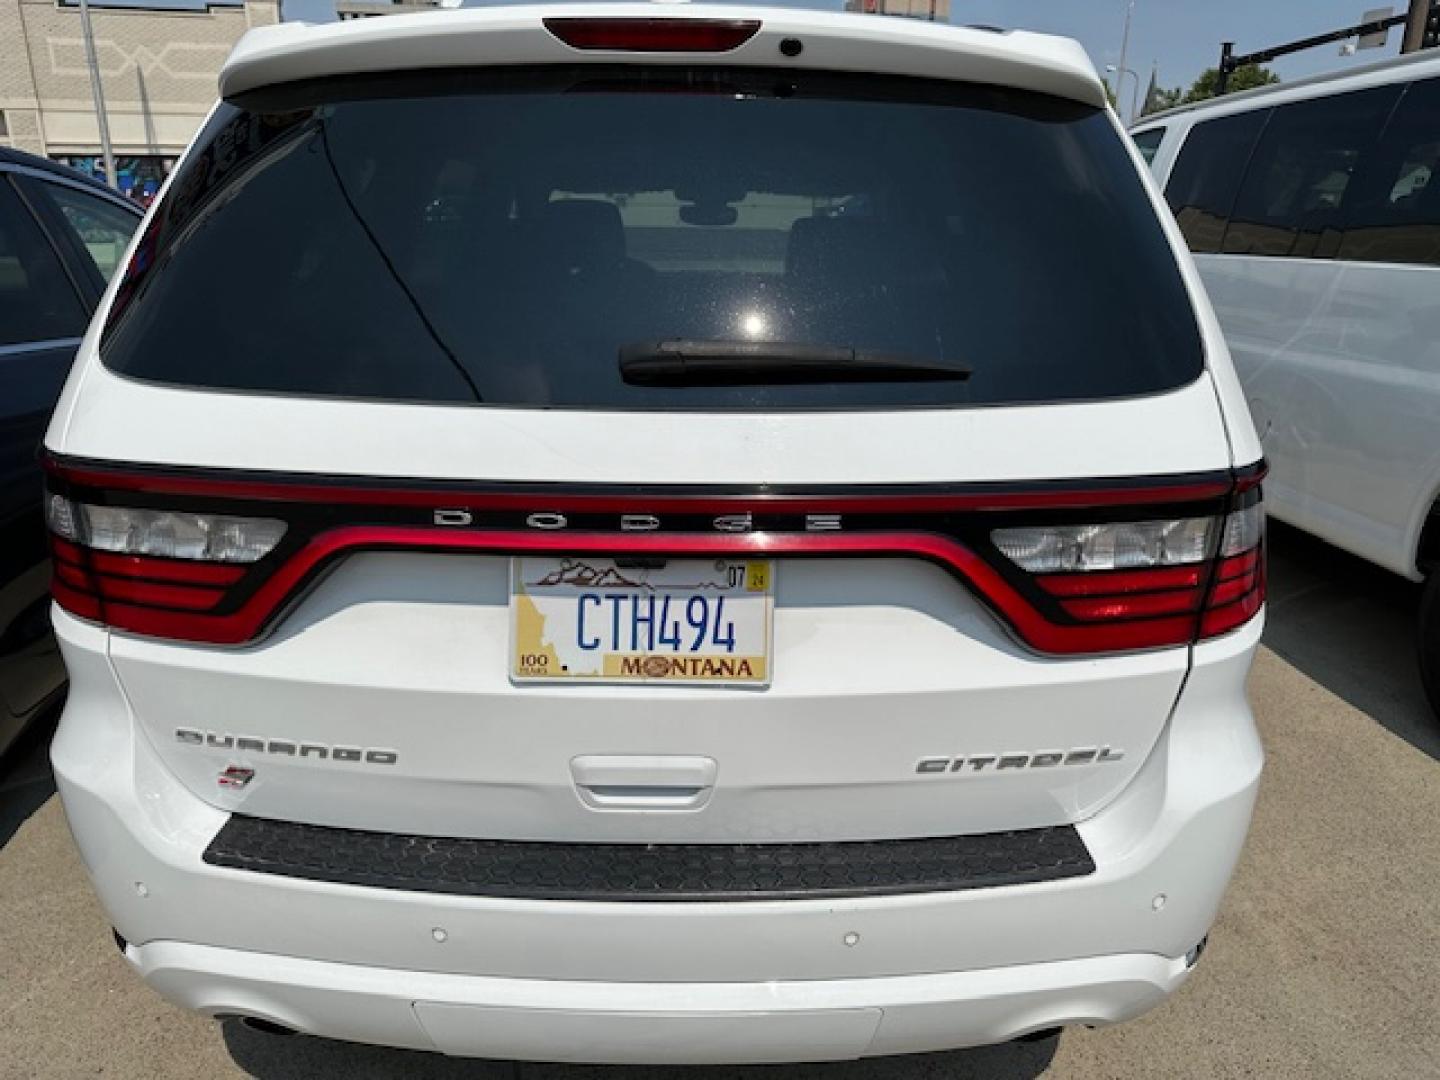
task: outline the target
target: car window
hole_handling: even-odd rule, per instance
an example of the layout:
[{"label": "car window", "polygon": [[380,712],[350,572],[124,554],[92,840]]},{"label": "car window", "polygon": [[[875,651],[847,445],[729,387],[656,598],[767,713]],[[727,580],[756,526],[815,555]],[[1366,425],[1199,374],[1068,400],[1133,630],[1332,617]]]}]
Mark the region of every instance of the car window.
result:
[{"label": "car window", "polygon": [[1279,106],[1274,112],[1257,145],[1235,203],[1221,249],[1227,253],[1300,257],[1330,257],[1338,248],[1341,213],[1350,181],[1360,161],[1375,143],[1400,92],[1400,87],[1387,86]]},{"label": "car window", "polygon": [[1254,110],[1245,113],[1197,123],[1187,135],[1167,184],[1166,196],[1191,250],[1197,253],[1212,253],[1220,251],[1235,198],[1256,140],[1269,115],[1269,110]]},{"label": "car window", "polygon": [[88,254],[105,280],[112,276],[141,218],[102,198],[85,193],[69,186],[47,182],[39,185],[40,190],[52,201]]},{"label": "car window", "polygon": [[1157,127],[1133,134],[1133,139],[1142,157],[1147,164],[1152,164],[1166,132],[1166,127]]},{"label": "car window", "polygon": [[1347,201],[1345,231],[1339,254],[1341,259],[1440,265],[1440,181],[1435,177],[1440,170],[1440,78],[1411,84],[1396,110],[1373,157],[1373,164],[1357,177],[1355,195]]},{"label": "car window", "polygon": [[[1032,93],[949,83],[789,72],[779,85],[772,74],[711,68],[623,69],[589,67],[392,76],[275,91],[220,110],[177,177],[120,293],[101,353],[113,371],[168,383],[301,394],[550,407],[747,409],[928,407],[1118,397],[1174,388],[1197,378],[1203,362],[1196,320],[1176,264],[1132,158],[1103,110]],[[625,383],[617,361],[624,346],[678,340],[834,347],[972,368],[969,380],[659,386]]]},{"label": "car window", "polygon": [[87,320],[87,313],[57,255],[7,178],[0,173],[0,346],[78,337],[83,333]]}]

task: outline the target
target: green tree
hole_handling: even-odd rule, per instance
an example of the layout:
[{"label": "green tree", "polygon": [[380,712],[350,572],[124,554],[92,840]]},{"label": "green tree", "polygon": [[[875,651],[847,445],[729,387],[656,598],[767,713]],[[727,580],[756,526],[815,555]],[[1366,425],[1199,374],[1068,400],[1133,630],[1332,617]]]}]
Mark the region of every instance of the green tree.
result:
[{"label": "green tree", "polygon": [[1142,116],[1170,109],[1180,104],[1184,98],[1184,90],[1180,87],[1169,89],[1157,86],[1149,95],[1141,112]]},{"label": "green tree", "polygon": [[[1249,64],[1238,68],[1230,75],[1225,92],[1232,93],[1281,82],[1279,76],[1268,69],[1255,64]],[[1184,103],[1198,102],[1217,96],[1218,68],[1206,68],[1195,81],[1183,100]]]}]

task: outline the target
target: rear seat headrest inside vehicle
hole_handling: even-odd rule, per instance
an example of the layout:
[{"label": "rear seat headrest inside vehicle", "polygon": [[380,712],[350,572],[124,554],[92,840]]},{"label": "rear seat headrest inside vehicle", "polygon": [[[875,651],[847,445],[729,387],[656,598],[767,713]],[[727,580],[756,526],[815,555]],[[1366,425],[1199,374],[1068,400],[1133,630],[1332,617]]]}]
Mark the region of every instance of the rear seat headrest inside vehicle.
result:
[{"label": "rear seat headrest inside vehicle", "polygon": [[542,239],[551,257],[557,260],[566,271],[572,273],[624,263],[627,257],[625,234],[619,210],[612,202],[596,199],[563,199],[547,203],[541,218]]}]

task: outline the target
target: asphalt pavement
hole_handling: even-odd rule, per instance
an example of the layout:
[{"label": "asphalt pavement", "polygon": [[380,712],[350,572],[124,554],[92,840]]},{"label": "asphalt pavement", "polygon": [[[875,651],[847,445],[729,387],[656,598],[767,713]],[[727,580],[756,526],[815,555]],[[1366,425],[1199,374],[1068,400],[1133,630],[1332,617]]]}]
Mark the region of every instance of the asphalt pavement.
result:
[{"label": "asphalt pavement", "polygon": [[619,1069],[462,1061],[295,1036],[269,1035],[201,1018],[168,1005],[135,978],[121,959],[74,850],[45,762],[43,730],[0,773],[0,1077],[256,1077],[272,1080],[380,1077],[522,1077],[531,1080],[643,1077],[865,1080],[1186,1077],[1347,1078],[1440,1077],[1440,724],[1429,715],[1415,672],[1411,639],[1418,592],[1414,586],[1287,529],[1272,533],[1270,623],[1250,686],[1268,756],[1267,772],[1247,849],[1200,967],[1176,998],[1141,1020],[1104,1030],[1073,1030],[1043,1042],[839,1065],[729,1069]]}]

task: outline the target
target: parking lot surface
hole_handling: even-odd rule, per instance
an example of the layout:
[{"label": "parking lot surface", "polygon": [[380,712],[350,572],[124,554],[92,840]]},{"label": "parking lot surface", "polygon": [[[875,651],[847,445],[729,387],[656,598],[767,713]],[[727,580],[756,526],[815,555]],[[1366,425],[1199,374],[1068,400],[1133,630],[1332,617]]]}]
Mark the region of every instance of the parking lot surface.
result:
[{"label": "parking lot surface", "polygon": [[1440,1077],[1440,728],[1425,705],[1413,663],[1411,636],[1418,592],[1413,586],[1287,529],[1273,534],[1270,624],[1252,679],[1252,695],[1269,758],[1255,823],[1243,860],[1197,974],[1173,1001],[1137,1022],[1036,1043],[850,1064],[736,1069],[608,1069],[461,1061],[306,1038],[266,1035],[176,1010],[139,983],[118,955],[73,848],[43,755],[44,732],[0,771],[0,1059],[0,1077],[517,1077],[568,1080],[605,1076],[867,1080],[1063,1077]]}]

